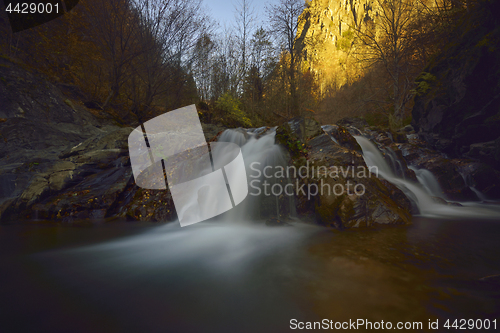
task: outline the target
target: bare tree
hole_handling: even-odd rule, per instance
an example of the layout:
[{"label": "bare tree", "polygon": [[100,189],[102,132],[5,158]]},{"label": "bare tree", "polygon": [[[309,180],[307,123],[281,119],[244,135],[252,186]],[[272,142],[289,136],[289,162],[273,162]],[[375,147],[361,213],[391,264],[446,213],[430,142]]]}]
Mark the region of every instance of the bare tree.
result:
[{"label": "bare tree", "polygon": [[128,69],[133,59],[143,52],[134,44],[138,41],[137,36],[137,29],[139,22],[139,14],[134,10],[130,1],[126,0],[94,0],[85,3],[86,17],[90,19],[91,37],[95,45],[99,48],[102,55],[105,60],[110,84],[110,91],[104,103],[104,108],[112,100],[118,97],[121,88],[126,80]]},{"label": "bare tree", "polygon": [[297,93],[297,81],[296,79],[302,51],[301,45],[303,45],[300,36],[297,35],[299,24],[299,17],[305,8],[305,4],[304,0],[279,0],[277,5],[270,5],[266,7],[270,23],[271,28],[275,36],[283,51],[282,56],[290,58],[287,60],[288,65],[287,72],[289,91],[291,103],[287,110],[288,117],[292,114],[299,114],[299,103]]},{"label": "bare tree", "polygon": [[210,97],[210,91],[211,79],[213,68],[213,61],[215,49],[216,46],[212,36],[205,34],[199,38],[195,46],[194,53],[195,57],[194,59],[192,72],[193,72],[197,84],[198,94],[201,100],[209,101]]},{"label": "bare tree", "polygon": [[227,92],[231,93],[233,96],[237,96],[241,78],[241,66],[238,47],[237,38],[232,31],[226,30],[219,38],[217,41],[217,47],[214,62],[211,87],[212,87],[211,94],[212,100],[216,100],[223,94]]},{"label": "bare tree", "polygon": [[249,50],[250,38],[254,29],[255,19],[256,21],[255,13],[250,0],[238,0],[235,5],[236,33],[237,38],[241,56],[241,67],[240,80],[242,80],[245,76],[248,71],[248,64]]},{"label": "bare tree", "polygon": [[389,94],[393,110],[392,114],[395,122],[400,123],[404,115],[406,106],[412,97],[414,62],[415,46],[413,42],[416,33],[414,24],[417,18],[417,8],[414,1],[408,0],[375,0],[379,11],[374,21],[368,21],[365,26],[359,25],[353,27],[359,41],[364,47],[359,50],[359,54],[368,65],[381,64],[387,73],[391,90]]},{"label": "bare tree", "polygon": [[186,68],[185,64],[190,64],[196,55],[194,51],[200,40],[210,32],[210,21],[202,14],[200,0],[166,0],[162,1],[148,0],[137,0],[136,3],[141,13],[141,25],[138,30],[140,47],[144,52],[137,58],[135,75],[134,80],[139,81],[140,85],[133,84],[130,94],[133,105],[132,111],[140,118],[147,114],[155,99],[160,96],[171,95],[179,95],[187,78],[184,74]]}]

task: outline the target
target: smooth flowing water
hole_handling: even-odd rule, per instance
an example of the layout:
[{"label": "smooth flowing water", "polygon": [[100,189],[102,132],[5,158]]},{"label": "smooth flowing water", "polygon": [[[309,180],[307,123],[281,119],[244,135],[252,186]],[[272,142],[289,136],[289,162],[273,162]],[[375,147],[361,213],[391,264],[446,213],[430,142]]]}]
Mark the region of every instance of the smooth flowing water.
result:
[{"label": "smooth flowing water", "polygon": [[[244,219],[250,211],[256,209],[253,202],[220,217],[184,228],[176,222],[165,224],[128,223],[117,221],[78,227],[39,222],[0,227],[0,331],[20,332],[289,332],[291,319],[305,322],[324,320],[343,321],[362,319],[371,321],[420,322],[426,327],[429,320],[439,319],[442,325],[446,319],[494,318],[500,314],[500,218],[485,207],[451,207],[464,213],[474,211],[488,219],[463,218],[459,219],[416,217],[413,225],[356,230],[336,231],[298,222],[286,227],[265,227],[264,222]],[[395,183],[416,199],[423,215],[448,212],[448,206],[436,207],[423,186],[396,177],[375,148],[361,141],[367,163],[379,166],[381,176]],[[244,152],[245,162],[282,163],[278,150],[269,136],[259,139],[233,134]]]},{"label": "smooth flowing water", "polygon": [[410,180],[404,179],[396,175],[387,163],[381,153],[375,145],[367,139],[361,136],[356,136],[355,138],[363,150],[363,157],[368,167],[377,167],[379,176],[392,183],[404,192],[408,198],[416,204],[422,216],[430,217],[451,218],[463,218],[468,219],[472,218],[491,219],[500,219],[500,206],[485,204],[478,202],[462,202],[460,206],[454,206],[441,203],[435,200],[432,196],[440,196],[440,190],[435,179],[429,171],[423,170],[417,173],[417,179],[421,182],[417,183]]},{"label": "smooth flowing water", "polygon": [[91,227],[55,226],[48,224],[0,226],[0,318],[4,332],[288,332],[291,318],[303,321],[364,319],[374,321],[419,321],[427,324],[429,319],[494,318],[500,311],[500,242],[500,221],[482,220],[441,220],[416,218],[412,226],[338,232],[301,224],[274,228],[252,225],[232,225],[225,223],[205,222],[182,229],[175,223],[163,225],[140,225],[115,222]]}]

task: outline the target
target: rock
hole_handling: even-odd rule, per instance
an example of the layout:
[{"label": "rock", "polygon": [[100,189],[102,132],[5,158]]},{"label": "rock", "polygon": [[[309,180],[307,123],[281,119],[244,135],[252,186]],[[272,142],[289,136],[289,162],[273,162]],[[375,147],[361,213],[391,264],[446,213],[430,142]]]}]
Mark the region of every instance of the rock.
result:
[{"label": "rock", "polygon": [[456,164],[457,160],[452,160],[442,157],[435,157],[427,160],[420,164],[418,168],[423,168],[430,171],[437,179],[447,198],[454,201],[465,201],[474,200],[476,196],[465,182],[460,170]]},{"label": "rock", "polygon": [[128,137],[133,129],[129,127],[121,128],[113,127],[109,127],[106,127],[96,135],[88,139],[73,146],[73,145],[68,146],[59,156],[61,158],[66,158],[84,153],[93,150],[128,150]]},{"label": "rock", "polygon": [[[98,119],[84,108],[81,102],[67,99],[84,97],[77,87],[60,84],[56,87],[39,74],[29,72],[17,65],[0,58],[0,77],[5,78],[7,85],[0,84],[0,116],[6,121],[0,122],[0,211],[0,224],[34,218],[70,222],[84,219],[98,219],[115,216],[121,217],[134,216],[133,210],[155,210],[153,215],[143,214],[144,219],[163,221],[174,218],[175,214],[155,208],[159,202],[173,209],[169,191],[154,194],[140,190],[133,181],[128,154],[128,137],[133,128],[118,127],[103,119]],[[147,194],[142,197],[138,192]]]},{"label": "rock", "polygon": [[323,131],[327,134],[338,144],[348,149],[354,150],[360,152],[361,152],[361,148],[351,133],[344,127],[340,125],[331,125],[323,127]]},{"label": "rock", "polygon": [[103,110],[102,106],[99,103],[95,101],[88,101],[84,103],[85,106],[90,109]]},{"label": "rock", "polygon": [[362,118],[358,117],[345,117],[347,118],[343,118],[337,122],[338,125],[346,127],[352,126],[360,130],[366,127],[368,127],[368,124],[366,120]]},{"label": "rock", "polygon": [[384,146],[390,146],[393,142],[390,136],[385,133],[380,133],[375,139],[375,141],[383,145]]},{"label": "rock", "polygon": [[[446,155],[434,150],[414,144],[397,144],[407,164],[418,169],[425,169],[431,172],[436,178],[443,192],[449,200],[458,201],[468,201],[477,199],[477,197],[465,181],[463,175],[464,173],[462,165],[465,161],[461,159],[451,159],[446,157]],[[466,164],[473,162],[469,160]]]},{"label": "rock", "polygon": [[[331,85],[334,81],[339,86],[348,85],[350,81],[345,69],[345,62],[338,59],[346,59],[351,49],[351,44],[356,39],[352,27],[365,27],[364,23],[377,19],[378,13],[382,10],[378,2],[367,0],[356,0],[348,3],[336,0],[314,0],[308,1],[298,21],[297,38],[298,49],[302,50],[309,69],[318,75],[321,81]],[[374,33],[379,35],[378,24],[373,26]],[[307,42],[314,40],[314,43]]]},{"label": "rock", "polygon": [[202,122],[202,128],[206,138],[207,142],[212,141],[216,141],[216,139],[221,133],[227,129],[226,127],[221,126],[213,124],[203,124]]},{"label": "rock", "polygon": [[409,133],[413,133],[414,131],[414,130],[413,126],[409,125],[408,125],[402,128],[403,133],[404,132]]},{"label": "rock", "polygon": [[172,221],[177,218],[176,212],[172,197],[169,190],[147,190],[138,188],[135,184],[131,183],[130,184],[116,201],[113,207],[108,210],[108,215],[112,214],[116,216],[125,218],[130,221],[146,221],[165,222]]},{"label": "rock", "polygon": [[66,131],[71,128],[74,129],[79,126],[92,125],[98,125],[98,122],[92,114],[84,109],[79,112],[75,112],[72,107],[64,101],[68,98],[63,95],[60,89],[36,72],[31,72],[5,58],[0,58],[0,76],[6,84],[0,84],[0,118],[10,119],[17,118],[24,118],[37,124],[66,124],[58,127],[62,131]]},{"label": "rock", "polygon": [[[411,214],[410,216],[411,203],[400,190],[392,186],[388,187],[373,175],[371,178],[346,178],[340,177],[337,179],[328,178],[321,182],[321,187],[328,189],[346,187],[348,182],[352,182],[353,186],[358,186],[358,191],[361,187],[365,193],[362,195],[343,193],[339,195],[335,193],[325,191],[319,195],[316,205],[316,212],[320,223],[337,228],[349,228],[368,227],[380,224],[411,224]],[[391,196],[395,198],[398,197],[396,201]]]},{"label": "rock", "polygon": [[120,149],[107,149],[103,150],[93,150],[80,155],[71,159],[76,163],[81,164],[91,164],[96,165],[100,164],[101,168],[105,168],[121,156],[128,155],[128,150]]},{"label": "rock", "polygon": [[496,156],[496,150],[498,149],[497,145],[497,141],[493,141],[473,144],[471,144],[469,150],[462,156],[469,158],[477,160],[486,162],[496,167],[498,163]]},{"label": "rock", "polygon": [[276,129],[276,133],[275,138],[276,143],[281,145],[290,155],[292,160],[298,160],[301,158],[305,158],[307,155],[306,145],[292,129],[288,123],[283,124],[285,125],[280,126]]},{"label": "rock", "polygon": [[[80,183],[63,191],[58,194],[51,196],[34,205],[32,210],[37,212],[38,218],[54,220],[58,220],[73,221],[73,220],[95,218],[96,214],[100,217],[104,217],[115,201],[124,190],[131,178],[131,168],[111,168],[88,176]],[[26,218],[30,218],[31,210],[29,210],[20,215]]]},{"label": "rock", "polygon": [[328,135],[324,134],[310,141],[309,166],[322,170],[324,177],[315,177],[308,179],[307,183],[314,183],[320,190],[315,202],[314,208],[319,222],[326,225],[338,228],[368,227],[378,224],[402,224],[411,223],[411,203],[401,191],[391,184],[377,178],[369,172],[363,158],[359,152],[339,145],[331,139]]},{"label": "rock", "polygon": [[406,132],[402,131],[396,131],[398,132],[392,131],[391,131],[387,134],[390,134],[391,137],[393,142],[398,143],[404,143],[408,142],[407,136]]},{"label": "rock", "polygon": [[312,118],[301,117],[297,117],[290,120],[288,124],[292,132],[292,133],[296,135],[298,139],[304,142],[311,138],[323,133],[321,127],[317,121]]},{"label": "rock", "polygon": [[[452,158],[463,157],[466,153],[482,162],[492,164],[495,150],[489,143],[498,139],[498,130],[500,126],[500,49],[497,44],[500,37],[500,28],[493,13],[499,10],[499,3],[483,1],[477,4],[470,12],[465,22],[456,27],[454,33],[458,37],[444,47],[442,53],[438,54],[417,79],[417,93],[413,110],[413,126],[421,138],[427,141],[437,149],[446,153]],[[493,165],[498,169],[500,165]]]},{"label": "rock", "polygon": [[[323,126],[323,133],[314,137],[307,142],[307,154],[300,154],[293,145],[282,145],[290,154],[292,163],[297,169],[301,168],[301,175],[291,181],[299,187],[307,190],[298,191],[295,200],[295,206],[297,213],[301,216],[315,215],[317,220],[320,224],[341,229],[346,228],[368,227],[379,224],[404,224],[411,223],[411,203],[401,191],[393,185],[377,178],[367,168],[361,153],[361,147],[345,127],[337,125]],[[277,129],[277,142],[296,139],[294,132],[285,125]],[[272,201],[272,212],[276,209],[276,201]]]},{"label": "rock", "polygon": [[474,161],[460,160],[455,160],[454,164],[464,178],[467,185],[473,187],[490,199],[496,199],[500,198],[500,172],[492,168],[490,165]]}]

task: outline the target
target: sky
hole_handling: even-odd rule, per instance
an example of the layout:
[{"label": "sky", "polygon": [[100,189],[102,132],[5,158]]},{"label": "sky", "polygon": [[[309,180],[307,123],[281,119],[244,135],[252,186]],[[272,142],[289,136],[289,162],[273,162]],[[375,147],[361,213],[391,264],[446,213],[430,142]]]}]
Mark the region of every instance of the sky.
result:
[{"label": "sky", "polygon": [[[217,21],[222,28],[224,24],[228,27],[235,25],[235,6],[238,0],[204,0],[203,2],[204,6],[210,9],[210,16]],[[260,21],[259,25],[263,23],[267,18],[265,10],[265,6],[270,3],[274,3],[276,1],[262,0],[250,0],[258,21]]]}]

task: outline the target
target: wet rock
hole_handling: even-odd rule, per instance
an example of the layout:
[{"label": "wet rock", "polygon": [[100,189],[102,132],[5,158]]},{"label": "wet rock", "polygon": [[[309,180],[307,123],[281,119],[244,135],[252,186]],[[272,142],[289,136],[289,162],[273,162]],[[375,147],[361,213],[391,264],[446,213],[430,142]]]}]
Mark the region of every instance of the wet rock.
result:
[{"label": "wet rock", "polygon": [[105,168],[121,156],[128,155],[128,150],[120,149],[107,149],[103,150],[93,150],[80,155],[71,159],[76,163],[81,164],[87,164],[100,165],[101,168]]},{"label": "wet rock", "polygon": [[375,175],[370,173],[361,154],[357,151],[348,149],[335,143],[327,134],[315,138],[309,142],[311,147],[308,161],[312,176],[308,180],[308,184],[314,184],[318,189],[318,194],[315,200],[314,208],[318,221],[322,224],[338,228],[348,228],[367,227],[379,224],[404,224],[411,223],[411,203],[401,191],[393,185],[385,181],[378,179]]},{"label": "wet rock", "polygon": [[[410,216],[411,203],[400,190],[392,186],[387,186],[378,179],[374,178],[347,178],[339,177],[338,179],[326,178],[318,184],[325,190],[319,196],[315,207],[319,222],[325,225],[337,228],[349,228],[368,227],[380,224],[411,224],[411,214]],[[349,182],[352,183],[350,193],[346,192]],[[329,189],[339,189],[338,193],[328,192]],[[340,191],[341,188],[346,188],[345,193]],[[362,190],[364,193],[359,195]]]},{"label": "wet rock", "polygon": [[386,134],[388,133],[380,133],[375,139],[375,141],[383,145],[384,146],[388,146],[392,144],[393,142],[393,141],[389,135]]},{"label": "wet rock", "polygon": [[449,200],[458,201],[468,201],[477,199],[476,194],[470,189],[470,185],[466,183],[463,176],[464,172],[462,164],[467,164],[473,162],[459,159],[450,159],[440,152],[413,144],[397,144],[407,164],[418,169],[425,169],[431,172],[436,178],[445,195]]},{"label": "wet rock", "polygon": [[414,171],[410,169],[404,157],[403,152],[399,148],[399,144],[394,144],[394,143],[387,147],[379,146],[379,148],[387,163],[392,169],[395,175],[404,179],[414,180],[412,181],[418,182]]},{"label": "wet rock", "polygon": [[434,202],[438,204],[451,206],[458,207],[463,207],[463,205],[459,203],[455,202],[450,202],[443,199],[439,197],[431,197]]},{"label": "wet rock", "polygon": [[[303,189],[296,192],[295,203],[296,211],[301,216],[309,216],[312,212],[320,224],[341,229],[346,228],[368,227],[379,224],[404,224],[411,223],[411,203],[401,191],[390,183],[380,180],[370,173],[361,154],[361,148],[349,131],[343,126],[333,125],[323,126],[323,133],[307,141],[307,155],[301,155],[293,151],[294,147],[283,145],[290,153],[292,162],[296,167],[301,167],[301,173],[297,179],[292,179],[292,183]],[[282,128],[277,128],[277,137],[283,139],[286,133],[291,133],[288,138],[293,138],[293,132]]]},{"label": "wet rock", "polygon": [[437,179],[444,193],[450,200],[457,201],[465,201],[474,200],[476,196],[465,182],[460,170],[454,162],[456,161],[441,157],[435,157],[427,160],[420,164],[418,168],[423,168],[430,171]]},{"label": "wet rock", "polygon": [[488,199],[496,199],[500,198],[500,172],[487,164],[474,161],[462,160],[455,160],[454,163],[464,179],[467,185],[474,188],[481,193]]},{"label": "wet rock", "polygon": [[315,119],[307,117],[297,117],[290,120],[288,124],[293,134],[295,134],[297,138],[303,142],[318,135],[322,133],[321,127]]},{"label": "wet rock", "polygon": [[283,124],[285,125],[280,126],[276,129],[276,133],[275,138],[276,143],[281,145],[290,155],[292,160],[296,161],[307,156],[307,151],[305,142],[300,139],[298,135],[294,132],[288,123]]},{"label": "wet rock", "polygon": [[340,125],[330,125],[323,127],[323,131],[332,138],[335,143],[348,149],[357,151],[361,153],[361,148],[353,136],[348,129]]},{"label": "wet rock", "polygon": [[177,218],[175,208],[171,194],[169,190],[148,190],[138,188],[132,182],[116,201],[114,206],[108,211],[108,215],[113,215],[124,218],[130,221],[144,221],[165,222],[172,221]]}]

